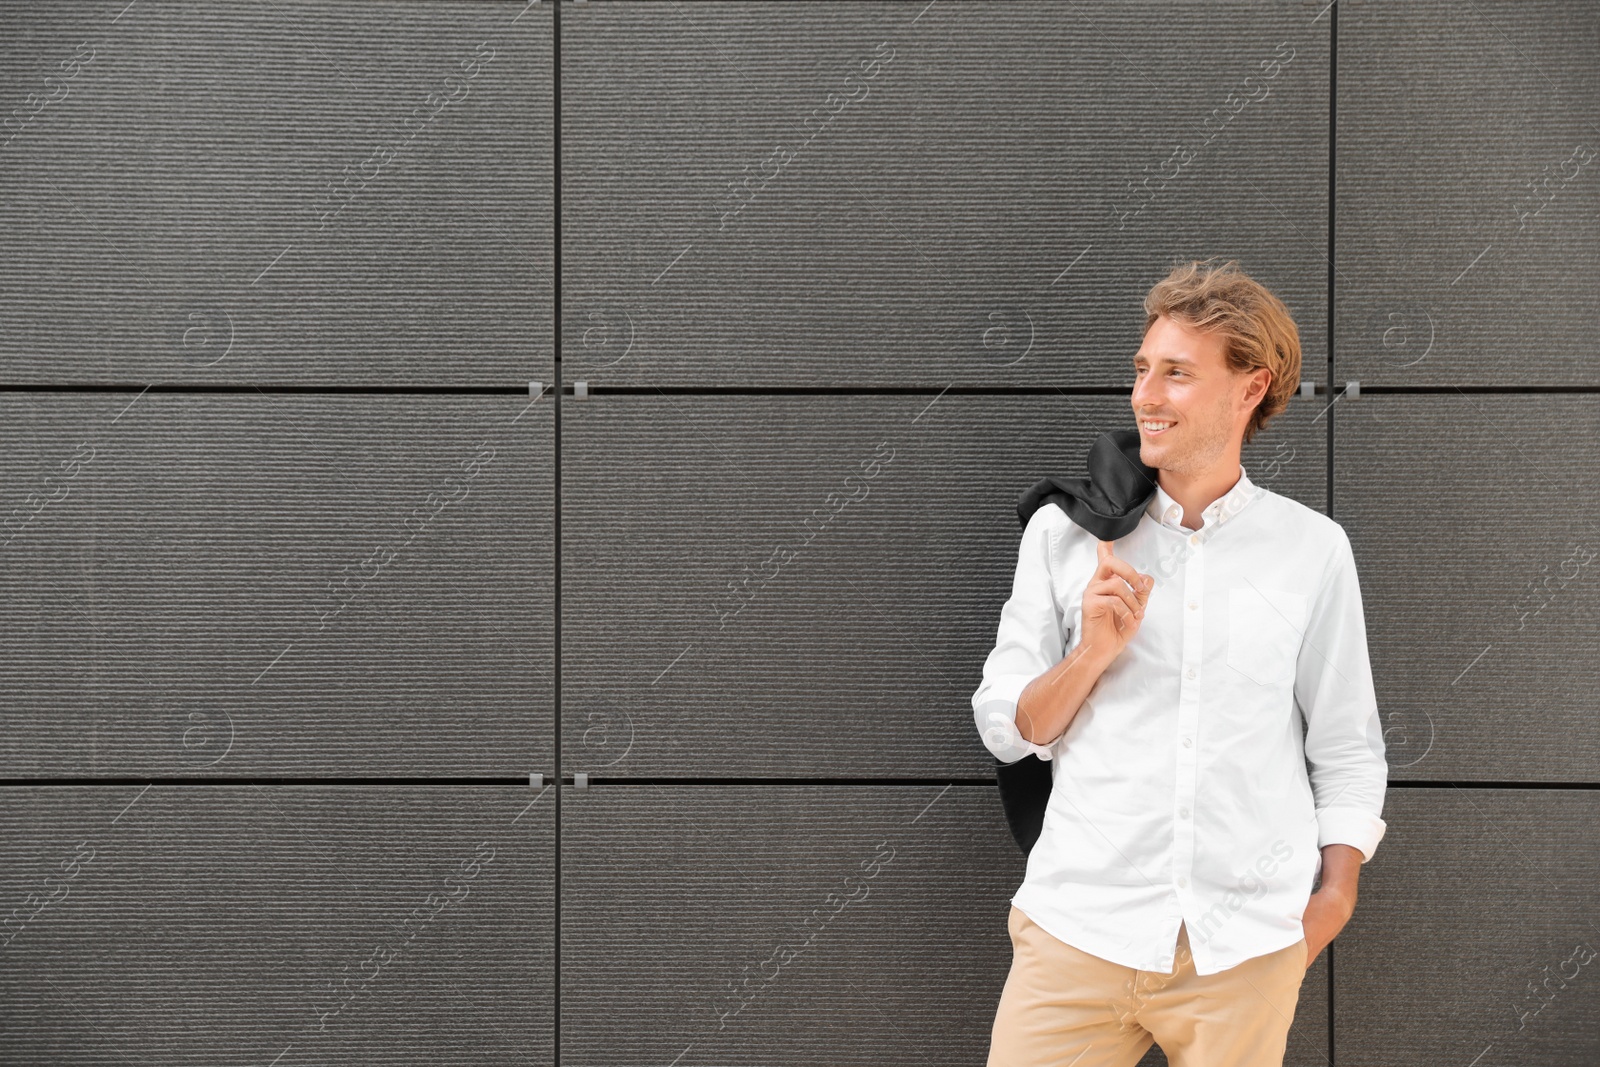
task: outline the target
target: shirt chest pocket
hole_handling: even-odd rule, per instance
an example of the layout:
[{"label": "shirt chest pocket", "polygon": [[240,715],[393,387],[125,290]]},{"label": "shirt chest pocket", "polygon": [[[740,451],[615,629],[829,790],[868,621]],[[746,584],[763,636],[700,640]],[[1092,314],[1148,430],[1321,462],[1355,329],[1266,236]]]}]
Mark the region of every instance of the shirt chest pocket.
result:
[{"label": "shirt chest pocket", "polygon": [[1255,582],[1239,584],[1228,591],[1226,665],[1257,685],[1276,685],[1293,679],[1309,606],[1309,598],[1305,595]]}]

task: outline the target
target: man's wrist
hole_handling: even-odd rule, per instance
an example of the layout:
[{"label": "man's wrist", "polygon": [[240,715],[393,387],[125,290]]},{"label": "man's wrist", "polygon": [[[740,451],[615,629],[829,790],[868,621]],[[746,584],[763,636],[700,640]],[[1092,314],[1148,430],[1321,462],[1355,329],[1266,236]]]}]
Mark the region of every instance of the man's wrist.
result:
[{"label": "man's wrist", "polygon": [[1355,887],[1338,883],[1330,884],[1325,882],[1316,890],[1316,895],[1328,901],[1340,903],[1345,906],[1347,910],[1353,913],[1357,900],[1357,894]]},{"label": "man's wrist", "polygon": [[1090,664],[1101,674],[1119,655],[1120,650],[1101,646],[1088,641],[1081,641],[1068,653],[1080,660]]},{"label": "man's wrist", "polygon": [[1317,892],[1326,900],[1341,903],[1352,913],[1356,904],[1362,855],[1358,849],[1345,844],[1330,844],[1322,848],[1321,880]]}]

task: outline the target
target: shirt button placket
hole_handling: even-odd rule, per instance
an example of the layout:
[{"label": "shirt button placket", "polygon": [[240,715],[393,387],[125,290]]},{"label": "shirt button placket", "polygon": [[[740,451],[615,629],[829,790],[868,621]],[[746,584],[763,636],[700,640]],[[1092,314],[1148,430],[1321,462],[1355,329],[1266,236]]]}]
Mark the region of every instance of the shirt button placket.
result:
[{"label": "shirt button placket", "polygon": [[1193,812],[1196,778],[1196,749],[1192,742],[1197,735],[1202,677],[1204,564],[1203,559],[1203,536],[1195,533],[1190,535],[1185,566],[1185,598],[1191,610],[1182,613],[1183,625],[1182,655],[1183,665],[1178,712],[1178,736],[1182,739],[1177,751],[1174,799],[1173,876],[1179,890],[1188,891],[1194,851]]}]

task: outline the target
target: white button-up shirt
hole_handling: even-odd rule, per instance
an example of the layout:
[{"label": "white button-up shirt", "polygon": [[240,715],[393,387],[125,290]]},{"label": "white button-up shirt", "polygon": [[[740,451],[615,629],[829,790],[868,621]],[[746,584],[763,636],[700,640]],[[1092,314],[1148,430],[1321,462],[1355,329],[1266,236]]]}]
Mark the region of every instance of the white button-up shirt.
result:
[{"label": "white button-up shirt", "polygon": [[1038,508],[1023,531],[1013,586],[971,705],[987,750],[1006,763],[1032,752],[1053,762],[1053,788],[1043,825],[1012,903],[1055,938],[1117,964],[1170,974],[1181,921],[1187,924],[1197,974],[1211,974],[1296,943],[1303,935],[1301,919],[1321,864],[1321,846],[1343,842],[1370,859],[1387,826],[1381,817],[1388,771],[1367,648],[1361,592],[1348,536],[1333,519],[1249,481],[1242,467],[1236,485],[1205,509],[1198,531],[1182,526],[1182,507],[1158,486],[1136,529],[1114,543],[1115,554],[1155,580],[1139,631],[1105,671],[1064,733],[1047,746],[1024,742],[1015,725],[1016,699],[1027,686],[1081,641],[1083,593],[1097,566],[1097,540],[1052,503]]}]

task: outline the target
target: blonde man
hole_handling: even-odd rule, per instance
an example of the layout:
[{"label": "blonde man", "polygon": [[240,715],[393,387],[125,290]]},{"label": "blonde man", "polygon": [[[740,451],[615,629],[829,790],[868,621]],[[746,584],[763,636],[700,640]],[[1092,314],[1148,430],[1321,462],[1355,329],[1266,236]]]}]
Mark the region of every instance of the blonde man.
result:
[{"label": "blonde man", "polygon": [[992,1028],[990,1067],[1134,1065],[1155,1041],[1176,1067],[1280,1067],[1305,970],[1351,918],[1359,873],[1382,837],[1387,767],[1368,656],[1361,593],[1348,538],[1339,523],[1250,481],[1240,461],[1242,447],[1286,406],[1301,377],[1298,331],[1285,304],[1233,263],[1180,265],[1149,292],[1131,399],[1139,461],[1159,473],[1132,531],[1114,542],[1098,540],[1051,500],[1026,517],[1014,583],[972,704],[986,747],[1004,763],[1032,754],[1053,762],[1045,820],[1008,914],[1014,957]]}]

